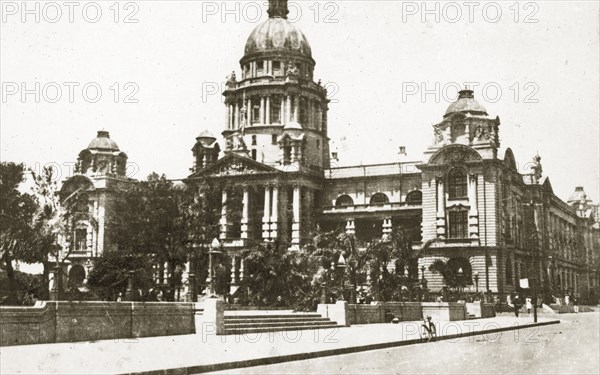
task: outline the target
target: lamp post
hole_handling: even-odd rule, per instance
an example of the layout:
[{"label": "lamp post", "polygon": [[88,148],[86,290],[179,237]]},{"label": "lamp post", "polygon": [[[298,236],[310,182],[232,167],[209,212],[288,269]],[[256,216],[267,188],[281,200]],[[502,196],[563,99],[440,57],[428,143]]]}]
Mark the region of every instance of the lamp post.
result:
[{"label": "lamp post", "polygon": [[479,276],[479,272],[477,271],[476,270],[473,274],[474,279],[476,287],[476,292],[478,295],[478,288]]},{"label": "lamp post", "polygon": [[214,238],[210,245],[209,258],[209,275],[208,279],[210,288],[210,298],[216,298],[215,289],[214,279],[215,279],[213,263],[213,255],[219,254],[222,252],[219,249],[221,245],[218,239]]},{"label": "lamp post", "polygon": [[426,269],[424,265],[422,265],[420,269],[421,269],[422,273],[422,280],[425,280],[425,269]]},{"label": "lamp post", "polygon": [[460,293],[462,293],[462,288],[463,272],[464,272],[462,267],[459,267],[457,271],[458,277],[459,292]]},{"label": "lamp post", "polygon": [[345,259],[341,253],[340,255],[337,263],[337,267],[341,274],[340,277],[340,295],[338,300],[340,301],[344,301],[344,295],[343,297],[344,287],[344,276],[346,267],[346,263]]}]

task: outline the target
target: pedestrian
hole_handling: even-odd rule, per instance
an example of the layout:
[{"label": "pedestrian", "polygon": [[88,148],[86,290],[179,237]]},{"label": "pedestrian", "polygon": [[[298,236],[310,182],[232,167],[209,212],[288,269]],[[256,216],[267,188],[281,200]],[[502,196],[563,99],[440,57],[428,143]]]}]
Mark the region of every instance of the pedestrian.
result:
[{"label": "pedestrian", "polygon": [[122,302],[122,293],[120,292],[118,293],[117,302]]},{"label": "pedestrian", "polygon": [[532,299],[529,297],[527,297],[526,300],[526,306],[528,314],[532,313],[531,312],[532,306]]},{"label": "pedestrian", "polygon": [[577,313],[579,312],[579,305],[578,301],[574,296],[572,299],[574,308],[574,312]]},{"label": "pedestrian", "polygon": [[522,305],[518,294],[515,294],[512,302],[513,304],[515,316],[518,318],[519,316],[519,311]]}]

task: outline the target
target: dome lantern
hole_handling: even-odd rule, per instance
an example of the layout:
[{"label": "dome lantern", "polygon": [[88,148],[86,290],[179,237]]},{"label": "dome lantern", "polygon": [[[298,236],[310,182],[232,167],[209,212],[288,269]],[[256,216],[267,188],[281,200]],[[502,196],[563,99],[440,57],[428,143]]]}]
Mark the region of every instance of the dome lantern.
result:
[{"label": "dome lantern", "polygon": [[279,18],[287,19],[287,15],[289,14],[288,5],[288,1],[286,0],[270,0],[269,3],[269,8],[267,12],[270,18],[281,17]]}]

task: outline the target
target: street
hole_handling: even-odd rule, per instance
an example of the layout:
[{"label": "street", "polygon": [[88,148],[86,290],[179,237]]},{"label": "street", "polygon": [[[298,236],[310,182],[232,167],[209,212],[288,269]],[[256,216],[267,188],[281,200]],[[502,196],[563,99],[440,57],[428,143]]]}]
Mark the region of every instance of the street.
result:
[{"label": "street", "polygon": [[395,348],[369,351],[350,354],[218,372],[222,374],[336,374],[342,373],[363,374],[476,374],[487,373],[512,374],[600,374],[600,316],[597,311],[589,313],[556,315],[561,324],[463,338]]}]

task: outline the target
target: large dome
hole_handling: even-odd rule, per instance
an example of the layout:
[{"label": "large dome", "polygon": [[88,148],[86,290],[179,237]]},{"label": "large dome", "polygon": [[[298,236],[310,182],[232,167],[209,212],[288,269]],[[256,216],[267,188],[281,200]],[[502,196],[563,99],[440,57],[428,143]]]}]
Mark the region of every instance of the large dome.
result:
[{"label": "large dome", "polygon": [[97,132],[97,137],[92,140],[88,146],[88,149],[99,150],[104,150],[119,151],[119,148],[115,141],[111,139],[108,131],[102,131]]},{"label": "large dome", "polygon": [[471,113],[487,115],[487,110],[474,99],[473,90],[465,90],[459,91],[459,96],[457,100],[448,107],[444,116],[445,117],[453,113],[458,112],[469,112]]},{"label": "large dome", "polygon": [[269,19],[262,24],[255,28],[248,38],[245,48],[245,55],[250,55],[256,53],[277,51],[294,52],[306,55],[312,58],[311,48],[306,38],[302,32],[286,19],[278,17],[269,18]]}]

